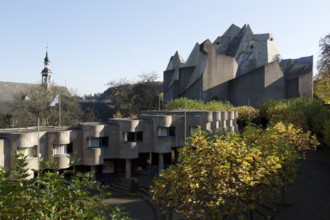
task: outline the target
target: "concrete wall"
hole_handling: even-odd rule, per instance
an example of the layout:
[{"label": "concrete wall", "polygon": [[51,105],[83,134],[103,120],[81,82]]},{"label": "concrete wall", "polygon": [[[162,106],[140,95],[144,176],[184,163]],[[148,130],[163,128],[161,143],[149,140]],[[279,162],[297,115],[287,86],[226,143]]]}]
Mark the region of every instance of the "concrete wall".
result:
[{"label": "concrete wall", "polygon": [[262,101],[268,99],[274,99],[274,100],[286,98],[285,84],[285,80],[283,74],[277,61],[274,61],[249,73],[234,79],[230,83],[230,102],[236,106],[247,105],[256,106]]},{"label": "concrete wall", "polygon": [[313,73],[311,70],[309,73],[302,75],[299,76],[299,95],[302,96],[307,96],[312,97],[313,95]]},{"label": "concrete wall", "polygon": [[246,105],[256,106],[263,98],[264,96],[264,84],[265,80],[264,67],[261,67],[254,71],[239,77],[234,80],[230,81],[230,97],[229,101],[235,106]]},{"label": "concrete wall", "polygon": [[265,83],[264,88],[265,86],[265,91],[263,99],[271,99],[276,100],[281,99],[285,99],[286,95],[285,92],[287,91],[285,90],[286,84],[284,76],[284,75],[281,69],[278,61],[277,60],[275,61],[270,63],[266,65],[265,66]]},{"label": "concrete wall", "polygon": [[[218,131],[225,132],[229,131],[233,132],[237,132],[237,112],[186,111],[154,111],[140,115],[138,119],[110,119],[108,123],[85,123],[74,129],[66,128],[45,128],[37,133],[37,129],[11,130],[0,130],[0,166],[4,166],[8,170],[15,165],[11,159],[18,151],[29,153],[26,149],[38,149],[39,144],[39,153],[29,156],[27,161],[30,174],[33,178],[33,170],[39,170],[39,156],[46,161],[55,161],[60,169],[65,169],[69,167],[70,161],[68,152],[63,152],[54,154],[54,147],[59,145],[72,146],[72,150],[75,154],[76,158],[80,160],[79,165],[91,166],[104,165],[104,160],[119,159],[125,159],[127,166],[131,166],[131,159],[139,159],[140,153],[148,154],[155,153],[159,154],[160,162],[164,159],[162,154],[171,153],[173,149],[184,146],[186,138],[190,136],[192,131],[199,126],[204,130],[212,134]],[[142,136],[132,141],[124,138],[126,132],[142,132]],[[100,143],[95,146],[90,146],[88,141],[90,138],[103,140],[108,143]],[[130,176],[130,168],[129,168],[125,176]],[[168,133],[159,131],[166,129]],[[158,166],[163,168],[163,163]]]}]

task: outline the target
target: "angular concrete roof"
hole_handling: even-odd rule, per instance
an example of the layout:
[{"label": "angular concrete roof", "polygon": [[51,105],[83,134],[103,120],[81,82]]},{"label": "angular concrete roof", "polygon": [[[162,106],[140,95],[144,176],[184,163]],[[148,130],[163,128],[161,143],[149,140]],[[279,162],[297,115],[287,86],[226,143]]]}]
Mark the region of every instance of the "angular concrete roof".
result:
[{"label": "angular concrete roof", "polygon": [[303,57],[295,59],[285,59],[281,60],[280,65],[286,79],[291,79],[296,78],[301,75],[303,75],[309,73],[313,70],[313,56],[309,56],[307,57]]}]

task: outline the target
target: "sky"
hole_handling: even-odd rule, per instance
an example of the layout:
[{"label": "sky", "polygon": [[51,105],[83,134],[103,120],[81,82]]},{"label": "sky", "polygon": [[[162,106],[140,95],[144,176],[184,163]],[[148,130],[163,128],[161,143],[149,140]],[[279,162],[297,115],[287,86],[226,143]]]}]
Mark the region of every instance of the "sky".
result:
[{"label": "sky", "polygon": [[272,33],[278,50],[282,58],[296,58],[313,55],[315,67],[319,54],[319,40],[330,32],[329,0],[306,1],[296,0],[281,0],[273,1],[249,0],[224,1],[220,0],[129,0],[112,1],[107,0],[0,0],[0,82],[41,83],[41,72],[44,66],[43,62],[47,47],[53,73],[53,81],[56,85],[65,86],[77,95],[101,93],[107,89],[110,82],[125,79],[134,81],[138,80],[141,74],[150,73],[156,73],[161,82],[163,78],[163,72],[166,68],[171,56],[178,51],[184,59],[187,59],[196,42],[201,43],[207,39],[213,41],[227,30],[232,23],[242,28],[247,23],[256,34]]}]

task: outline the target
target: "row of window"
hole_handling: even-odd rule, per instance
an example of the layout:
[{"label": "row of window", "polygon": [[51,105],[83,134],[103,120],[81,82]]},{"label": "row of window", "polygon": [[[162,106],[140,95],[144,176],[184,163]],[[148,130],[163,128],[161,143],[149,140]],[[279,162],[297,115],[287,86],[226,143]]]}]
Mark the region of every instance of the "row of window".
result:
[{"label": "row of window", "polygon": [[[88,137],[88,148],[92,148],[109,147],[109,137],[102,137],[98,138],[94,137],[90,137],[89,139]],[[53,145],[53,156],[55,156],[74,153],[73,152],[73,143],[68,143],[70,144],[62,145]],[[143,133],[142,131],[139,131],[135,132],[125,132],[123,133],[123,137],[124,141],[129,142],[142,142],[143,140]],[[159,137],[164,137],[175,136],[175,127],[158,127],[157,132]],[[36,157],[37,155],[37,146],[32,146],[34,147],[26,148],[22,148],[20,151],[25,155],[29,157]]]}]

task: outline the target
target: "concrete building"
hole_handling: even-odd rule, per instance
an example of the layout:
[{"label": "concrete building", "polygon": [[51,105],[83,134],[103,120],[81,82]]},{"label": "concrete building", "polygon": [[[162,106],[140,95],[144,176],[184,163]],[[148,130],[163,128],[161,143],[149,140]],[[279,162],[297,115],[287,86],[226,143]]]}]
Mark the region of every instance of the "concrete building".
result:
[{"label": "concrete building", "polygon": [[0,165],[7,171],[14,166],[13,156],[19,152],[21,152],[28,157],[28,166],[31,179],[35,171],[40,169],[39,159],[41,158],[46,161],[55,161],[59,169],[67,169],[70,165],[70,160],[68,156],[75,152],[77,160],[79,158],[79,168],[85,170],[94,170],[97,177],[108,177],[119,176],[128,178],[135,175],[155,175],[167,165],[172,163],[176,160],[177,154],[177,149],[184,146],[186,138],[191,135],[198,126],[212,134],[218,131],[223,132],[237,132],[237,111],[231,111],[221,112],[201,111],[149,111],[142,114],[136,119],[116,119],[112,118],[106,123],[83,123],[75,127],[38,127],[11,129],[4,129],[0,130]]},{"label": "concrete building", "polygon": [[228,29],[223,35],[218,37],[213,43],[208,39],[201,44],[196,43],[186,62],[177,52],[171,57],[167,67],[163,75],[163,80],[164,98],[165,102],[181,97],[186,97],[192,99],[198,99],[206,101],[216,100],[230,101],[234,106],[247,105],[257,106],[262,100],[269,99],[281,99],[304,96],[312,96],[313,64],[313,56],[296,59],[281,59],[279,54],[276,48],[274,39],[271,34],[254,34],[249,25],[244,25],[241,29],[233,24]]}]

